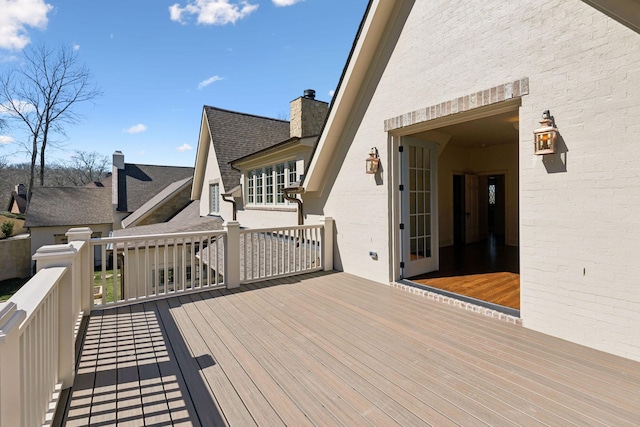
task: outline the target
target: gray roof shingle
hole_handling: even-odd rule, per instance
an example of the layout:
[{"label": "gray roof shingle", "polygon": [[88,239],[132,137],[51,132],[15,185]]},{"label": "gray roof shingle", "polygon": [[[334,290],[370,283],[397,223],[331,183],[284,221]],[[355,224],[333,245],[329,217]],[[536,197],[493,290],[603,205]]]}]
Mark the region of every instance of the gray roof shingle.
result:
[{"label": "gray roof shingle", "polygon": [[234,160],[284,141],[290,138],[290,131],[289,122],[281,120],[230,111],[204,105],[204,110],[208,120],[209,129],[217,158],[223,184],[225,189],[231,189],[239,184],[240,173],[232,168],[229,163]]},{"label": "gray roof shingle", "polygon": [[113,235],[118,237],[125,236],[137,236],[153,234],[175,233],[197,231],[221,230],[223,227],[223,222],[221,218],[217,216],[210,216],[200,217],[199,212],[199,201],[192,201],[192,202],[169,221],[161,223],[131,227],[114,231]]},{"label": "gray roof shingle", "polygon": [[194,168],[188,167],[165,166],[134,164],[126,163],[124,169],[118,171],[118,184],[119,190],[118,211],[125,212],[132,212],[136,210],[172,183],[188,178],[192,178]]},{"label": "gray roof shingle", "polygon": [[66,226],[100,224],[109,224],[113,222],[111,199],[111,188],[67,187],[34,187],[24,227]]}]

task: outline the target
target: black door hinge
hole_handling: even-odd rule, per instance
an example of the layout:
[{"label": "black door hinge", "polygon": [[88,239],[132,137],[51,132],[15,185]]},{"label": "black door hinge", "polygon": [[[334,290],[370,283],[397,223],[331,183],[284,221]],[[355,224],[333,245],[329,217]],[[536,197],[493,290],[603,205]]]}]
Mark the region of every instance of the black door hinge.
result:
[{"label": "black door hinge", "polygon": [[400,230],[404,230],[404,225],[405,224],[401,223],[398,225],[400,226]]},{"label": "black door hinge", "polygon": [[399,146],[399,152],[403,152],[403,146]]},{"label": "black door hinge", "polygon": [[404,189],[404,185],[400,184],[399,187],[399,191],[403,191]]},{"label": "black door hinge", "polygon": [[404,262],[400,262],[400,268],[403,268],[401,269],[405,268]]}]

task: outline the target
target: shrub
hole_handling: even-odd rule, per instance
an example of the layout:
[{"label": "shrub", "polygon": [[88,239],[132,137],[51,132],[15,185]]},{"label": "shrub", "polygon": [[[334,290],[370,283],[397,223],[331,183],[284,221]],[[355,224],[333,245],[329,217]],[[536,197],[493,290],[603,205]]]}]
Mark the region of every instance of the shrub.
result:
[{"label": "shrub", "polygon": [[4,235],[7,238],[11,236],[13,232],[14,227],[14,223],[10,221],[4,221],[0,227],[0,230]]}]

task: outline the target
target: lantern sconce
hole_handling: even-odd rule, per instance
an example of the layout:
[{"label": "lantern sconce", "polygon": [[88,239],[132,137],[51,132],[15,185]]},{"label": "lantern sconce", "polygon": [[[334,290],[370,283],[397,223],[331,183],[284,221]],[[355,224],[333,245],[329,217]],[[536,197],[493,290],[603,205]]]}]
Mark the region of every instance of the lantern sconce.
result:
[{"label": "lantern sconce", "polygon": [[368,157],[366,159],[366,173],[369,174],[376,174],[378,171],[380,159],[379,160],[378,152],[376,147],[372,147]]},{"label": "lantern sconce", "polygon": [[548,109],[543,112],[543,117],[539,124],[542,126],[534,131],[534,151],[535,155],[556,154],[556,143],[558,134],[558,130],[555,126],[554,120]]}]

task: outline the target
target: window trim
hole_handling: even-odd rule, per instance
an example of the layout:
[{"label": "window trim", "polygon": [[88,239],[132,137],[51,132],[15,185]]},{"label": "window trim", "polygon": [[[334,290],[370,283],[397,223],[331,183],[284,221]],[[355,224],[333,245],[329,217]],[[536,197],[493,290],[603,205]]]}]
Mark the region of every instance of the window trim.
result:
[{"label": "window trim", "polygon": [[246,192],[245,193],[246,206],[253,208],[275,208],[282,207],[286,208],[292,203],[284,199],[284,192],[281,190],[292,185],[298,181],[297,167],[298,159],[291,159],[256,167],[245,171]]}]

